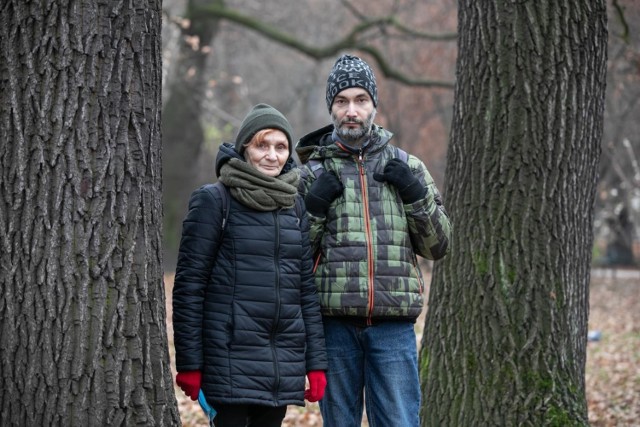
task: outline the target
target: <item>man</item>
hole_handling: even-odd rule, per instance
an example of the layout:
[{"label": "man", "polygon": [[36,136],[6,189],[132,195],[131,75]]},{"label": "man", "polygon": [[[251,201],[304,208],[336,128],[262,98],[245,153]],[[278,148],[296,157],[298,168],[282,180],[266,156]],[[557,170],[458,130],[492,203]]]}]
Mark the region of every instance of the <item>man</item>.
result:
[{"label": "man", "polygon": [[325,427],[357,427],[361,426],[364,398],[370,426],[419,426],[420,389],[414,324],[423,307],[423,283],[416,255],[435,260],[444,257],[448,251],[451,226],[432,178],[421,160],[389,144],[393,134],[373,123],[378,102],[375,77],[369,65],[358,57],[343,54],[335,63],[327,81],[326,100],[333,124],[306,135],[298,142],[296,150],[303,165],[300,192],[304,197],[311,225],[311,242],[315,257],[315,279],[321,301],[329,365],[325,394],[320,406]]}]

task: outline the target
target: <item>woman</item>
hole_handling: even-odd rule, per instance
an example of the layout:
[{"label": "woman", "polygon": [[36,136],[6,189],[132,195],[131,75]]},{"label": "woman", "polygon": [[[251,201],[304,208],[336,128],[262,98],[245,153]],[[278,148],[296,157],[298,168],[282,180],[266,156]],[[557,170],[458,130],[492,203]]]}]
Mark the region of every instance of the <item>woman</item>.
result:
[{"label": "woman", "polygon": [[[212,185],[205,185],[192,194],[187,215],[184,221],[173,292],[173,322],[177,373],[176,382],[191,399],[196,400],[201,388],[208,402],[217,412],[215,426],[281,426],[289,404],[304,406],[304,399],[316,401],[322,398],[326,382],[324,374],[327,365],[320,309],[312,272],[312,258],[308,235],[309,229],[303,205],[299,203],[302,215],[295,210],[299,172],[291,158],[292,146],[291,126],[281,112],[266,104],[257,104],[242,122],[234,147],[226,143],[221,146],[216,162],[216,173],[231,195],[228,206],[228,218],[222,234],[223,215],[222,202],[223,192],[212,191]],[[309,379],[310,388],[305,391],[305,373]]]}]

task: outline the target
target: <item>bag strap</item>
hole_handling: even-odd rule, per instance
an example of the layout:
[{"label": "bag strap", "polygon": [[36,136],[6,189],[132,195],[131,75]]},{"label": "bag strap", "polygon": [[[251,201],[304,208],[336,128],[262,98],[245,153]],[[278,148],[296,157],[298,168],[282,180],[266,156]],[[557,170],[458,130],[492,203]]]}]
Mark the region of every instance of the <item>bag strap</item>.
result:
[{"label": "bag strap", "polygon": [[229,190],[222,182],[218,181],[211,187],[217,190],[221,197],[222,205],[222,224],[221,228],[220,241],[222,241],[227,222],[229,216],[229,212],[230,194]]},{"label": "bag strap", "polygon": [[[221,244],[223,239],[226,226],[229,215],[230,193],[228,189],[222,182],[218,181],[212,185],[207,185],[203,187],[209,192],[213,194],[213,191],[217,191],[219,193],[222,205],[222,219],[221,228],[219,232],[219,243]],[[214,261],[217,257],[219,246],[217,247],[213,256]]]},{"label": "bag strap", "polygon": [[324,172],[324,166],[323,161],[321,161],[316,159],[312,159],[308,161],[309,167],[316,179]]},{"label": "bag strap", "polygon": [[400,148],[398,147],[393,147],[396,149],[396,153],[397,157],[405,163],[408,163],[408,153]]},{"label": "bag strap", "polygon": [[301,195],[300,197],[299,195],[295,197],[295,210],[297,218],[298,224],[299,225],[301,221],[303,213],[302,205],[303,201]]}]

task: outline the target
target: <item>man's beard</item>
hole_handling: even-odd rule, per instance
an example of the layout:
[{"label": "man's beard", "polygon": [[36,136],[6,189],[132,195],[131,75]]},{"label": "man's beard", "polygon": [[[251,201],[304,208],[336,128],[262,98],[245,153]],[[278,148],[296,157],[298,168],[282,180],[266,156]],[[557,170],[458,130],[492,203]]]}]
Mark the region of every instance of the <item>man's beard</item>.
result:
[{"label": "man's beard", "polygon": [[[331,114],[332,122],[340,140],[348,144],[352,144],[357,143],[367,136],[371,130],[374,119],[377,111],[374,109],[366,120],[354,119],[344,119],[343,121],[339,121],[334,113]],[[360,128],[342,128],[341,126],[345,124],[353,124],[355,123],[359,124]]]}]

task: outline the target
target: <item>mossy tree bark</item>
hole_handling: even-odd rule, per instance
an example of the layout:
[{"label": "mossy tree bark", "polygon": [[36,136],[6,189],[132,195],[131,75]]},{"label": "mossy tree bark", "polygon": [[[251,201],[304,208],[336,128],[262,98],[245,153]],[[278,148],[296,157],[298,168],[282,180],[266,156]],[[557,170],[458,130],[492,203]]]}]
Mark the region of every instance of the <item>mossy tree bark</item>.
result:
[{"label": "mossy tree bark", "polygon": [[580,2],[543,0],[535,2],[459,1],[459,50],[453,124],[447,162],[446,205],[455,227],[451,254],[435,266],[421,350],[421,370],[423,393],[422,424],[426,426],[560,426],[588,424],[584,380],[588,310],[588,290],[593,233],[593,209],[600,150],[605,87],[607,33],[605,1]]},{"label": "mossy tree bark", "polygon": [[161,146],[160,123],[161,99],[161,1],[149,0],[127,2],[83,1],[27,2],[11,0],[2,3],[0,15],[0,426],[112,426],[131,425],[164,426],[180,424],[169,361],[161,251]]}]

